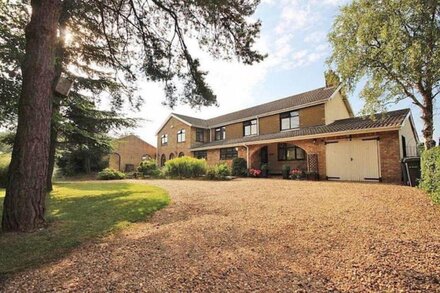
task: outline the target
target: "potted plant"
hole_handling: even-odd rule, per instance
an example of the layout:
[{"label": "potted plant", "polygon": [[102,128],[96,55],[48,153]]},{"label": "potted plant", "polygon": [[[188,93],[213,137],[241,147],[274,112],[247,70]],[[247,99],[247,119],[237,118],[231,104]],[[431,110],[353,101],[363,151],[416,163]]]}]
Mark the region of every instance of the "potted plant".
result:
[{"label": "potted plant", "polygon": [[294,168],[296,169],[293,169],[290,173],[290,178],[295,180],[299,180],[302,179],[303,173],[300,169]]},{"label": "potted plant", "polygon": [[283,165],[282,168],[282,175],[283,179],[289,179],[290,171],[290,166],[288,165]]},{"label": "potted plant", "polygon": [[311,180],[315,181],[319,180],[319,174],[316,172],[306,172],[306,178],[307,180]]},{"label": "potted plant", "polygon": [[260,177],[260,176],[262,172],[260,169],[256,169],[252,168],[249,170],[249,174],[254,177]]},{"label": "potted plant", "polygon": [[261,176],[264,178],[268,178],[269,173],[268,166],[267,164],[262,164],[261,167]]}]

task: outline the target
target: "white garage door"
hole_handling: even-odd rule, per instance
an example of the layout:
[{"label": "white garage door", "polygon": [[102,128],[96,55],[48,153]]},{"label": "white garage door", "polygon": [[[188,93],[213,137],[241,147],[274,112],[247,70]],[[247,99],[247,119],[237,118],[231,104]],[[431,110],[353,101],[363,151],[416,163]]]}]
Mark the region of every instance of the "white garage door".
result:
[{"label": "white garage door", "polygon": [[326,171],[328,179],[358,181],[377,181],[380,177],[380,168],[378,144],[378,140],[374,139],[368,139],[364,140],[339,141],[331,142],[326,143]]}]

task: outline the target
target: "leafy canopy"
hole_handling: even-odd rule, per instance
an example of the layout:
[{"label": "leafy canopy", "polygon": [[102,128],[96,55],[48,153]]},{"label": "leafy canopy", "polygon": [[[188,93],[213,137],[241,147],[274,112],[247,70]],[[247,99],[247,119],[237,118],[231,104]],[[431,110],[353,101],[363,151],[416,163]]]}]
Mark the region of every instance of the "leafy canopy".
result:
[{"label": "leafy canopy", "polygon": [[383,0],[379,1],[365,0],[356,0],[341,9],[341,13],[336,19],[329,37],[333,50],[329,63],[335,67],[338,73],[349,89],[353,89],[358,82],[365,78],[367,82],[361,93],[361,97],[365,99],[366,103],[364,111],[370,113],[384,110],[388,104],[410,97],[413,103],[423,108],[430,102],[425,99],[434,99],[440,90],[440,0]]}]

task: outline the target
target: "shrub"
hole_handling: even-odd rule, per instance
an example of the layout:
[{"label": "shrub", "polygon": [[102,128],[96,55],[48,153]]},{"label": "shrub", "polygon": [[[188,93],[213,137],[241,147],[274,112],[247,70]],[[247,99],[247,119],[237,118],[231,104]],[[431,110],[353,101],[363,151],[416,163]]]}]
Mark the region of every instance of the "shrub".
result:
[{"label": "shrub", "polygon": [[225,163],[221,163],[219,164],[218,164],[209,168],[206,174],[208,179],[211,180],[223,180],[227,179],[227,177],[231,175],[231,172],[227,164]]},{"label": "shrub", "polygon": [[249,170],[249,174],[254,177],[258,177],[261,175],[262,171],[259,169],[252,168]]},{"label": "shrub", "polygon": [[118,180],[126,178],[124,173],[110,168],[107,168],[98,173],[98,179],[101,180]]},{"label": "shrub", "polygon": [[434,202],[440,203],[440,147],[435,147],[428,150],[423,151],[421,159],[421,168],[422,176],[421,180],[420,187],[430,193],[432,197]]},{"label": "shrub", "polygon": [[232,162],[232,171],[231,171],[233,176],[246,177],[248,174],[247,165],[247,161],[243,158],[234,158]]},{"label": "shrub", "polygon": [[151,160],[143,160],[140,164],[138,168],[138,171],[147,176],[153,176],[155,177],[160,175],[160,171],[157,166],[156,161],[153,159],[149,159]]},{"label": "shrub", "polygon": [[0,154],[0,188],[5,188],[7,183],[7,175],[9,166],[10,158],[10,154]]},{"label": "shrub", "polygon": [[192,178],[199,177],[205,174],[207,169],[207,165],[205,159],[197,159],[192,157],[184,156],[170,160],[165,163],[164,170],[164,175],[166,176],[184,178]]}]

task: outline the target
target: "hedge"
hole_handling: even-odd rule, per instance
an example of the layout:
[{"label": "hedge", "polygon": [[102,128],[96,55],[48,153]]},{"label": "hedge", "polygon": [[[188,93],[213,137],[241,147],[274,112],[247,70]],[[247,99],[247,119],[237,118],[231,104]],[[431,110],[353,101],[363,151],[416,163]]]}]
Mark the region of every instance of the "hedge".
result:
[{"label": "hedge", "polygon": [[7,175],[9,166],[10,158],[10,154],[0,154],[0,188],[5,188],[7,183]]},{"label": "hedge", "polygon": [[170,160],[166,162],[163,171],[165,176],[183,178],[194,178],[202,176],[206,174],[207,166],[207,162],[203,159],[197,159],[192,157],[184,156]]},{"label": "hedge", "polygon": [[229,175],[230,177],[231,173],[231,172],[227,164],[225,163],[221,163],[211,167],[207,170],[207,179],[212,180],[226,180]]},{"label": "hedge", "polygon": [[232,162],[232,171],[231,171],[233,176],[246,177],[248,174],[247,165],[247,161],[243,158],[234,158]]},{"label": "hedge", "polygon": [[98,179],[101,180],[118,180],[126,178],[124,173],[110,168],[107,168],[98,173]]},{"label": "hedge", "polygon": [[160,171],[157,166],[156,161],[153,159],[149,159],[151,160],[143,160],[138,167],[138,171],[142,173],[143,173],[143,175],[156,177],[160,176]]},{"label": "hedge", "polygon": [[421,166],[422,176],[421,180],[420,187],[428,192],[432,197],[434,202],[440,203],[440,147],[435,147],[431,149],[423,151],[421,158]]}]

